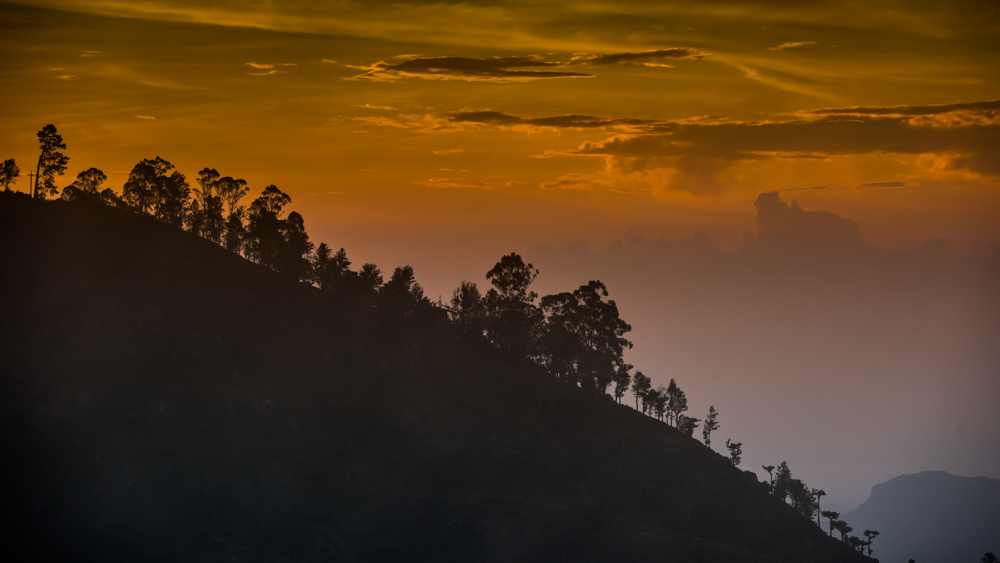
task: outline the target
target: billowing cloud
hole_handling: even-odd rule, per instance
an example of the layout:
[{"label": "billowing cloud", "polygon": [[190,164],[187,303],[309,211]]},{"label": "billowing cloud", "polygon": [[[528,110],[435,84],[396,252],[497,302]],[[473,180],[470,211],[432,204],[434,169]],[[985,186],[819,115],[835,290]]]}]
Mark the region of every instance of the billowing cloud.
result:
[{"label": "billowing cloud", "polygon": [[548,62],[534,56],[512,56],[510,57],[472,58],[464,57],[417,57],[397,63],[379,61],[367,67],[350,67],[366,71],[351,78],[381,81],[390,81],[406,78],[414,78],[494,82],[522,82],[545,79],[592,77],[590,74],[560,70],[551,70],[561,67],[560,63]]},{"label": "billowing cloud", "polygon": [[754,202],[755,213],[754,222],[756,229],[756,235],[747,241],[751,245],[761,246],[788,252],[799,250],[813,254],[857,251],[863,247],[860,229],[856,223],[827,211],[806,211],[793,199],[790,204],[783,201],[778,192],[760,193]]},{"label": "billowing cloud", "polygon": [[572,57],[571,63],[576,64],[607,65],[627,65],[657,67],[672,67],[665,62],[686,59],[701,60],[709,54],[699,49],[676,47],[638,52],[627,52],[603,54],[577,54]]},{"label": "billowing cloud", "polygon": [[799,48],[819,44],[815,41],[796,41],[794,42],[786,42],[781,44],[774,47],[770,47],[768,50],[773,52],[777,52],[789,49]]},{"label": "billowing cloud", "polygon": [[482,182],[470,182],[462,180],[442,177],[435,177],[427,180],[414,182],[414,184],[437,188],[459,188],[482,189],[489,189],[492,187],[490,184]]}]

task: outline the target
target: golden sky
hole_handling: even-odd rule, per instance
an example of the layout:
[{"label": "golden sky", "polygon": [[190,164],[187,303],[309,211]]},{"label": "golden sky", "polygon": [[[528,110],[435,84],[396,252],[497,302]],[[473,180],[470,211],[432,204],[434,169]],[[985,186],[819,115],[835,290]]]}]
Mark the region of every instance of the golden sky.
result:
[{"label": "golden sky", "polygon": [[[37,158],[36,130],[52,122],[64,137],[70,162],[62,187],[87,167],[101,168],[118,191],[134,163],[161,155],[193,180],[204,166],[249,182],[253,195],[272,182],[290,195],[314,242],[346,247],[354,263],[375,262],[385,270],[409,262],[432,297],[446,296],[463,278],[478,281],[503,253],[529,250],[557,265],[580,240],[593,249],[638,248],[628,272],[664,255],[655,249],[688,236],[722,252],[735,252],[756,228],[754,201],[761,192],[780,191],[782,203],[796,200],[802,209],[833,213],[800,216],[852,228],[873,248],[909,253],[930,239],[948,238],[962,254],[996,255],[1000,238],[1000,3],[979,1],[748,1],[530,0],[449,2],[210,0],[34,0],[0,4],[0,158],[16,158],[25,174]],[[672,376],[666,366],[680,356],[657,356],[658,338],[683,332],[648,319],[641,291],[655,291],[655,283],[636,282],[635,293],[615,294],[636,330],[637,354],[658,384]],[[976,354],[966,388],[974,389],[997,360],[994,347],[977,340],[973,350],[950,346],[932,361],[909,359],[914,369]],[[920,325],[925,316],[899,320],[938,344],[954,333],[940,327],[971,327],[961,315],[949,325]],[[774,456],[794,446],[774,442],[773,427],[747,440]],[[829,331],[855,335],[869,307]],[[996,331],[996,318],[969,304],[977,319]],[[707,384],[691,397],[723,393],[717,384]],[[910,466],[885,462],[881,479]],[[903,337],[886,347],[907,358]],[[922,409],[926,404],[915,398],[900,409]],[[711,338],[714,325],[690,334]],[[722,412],[741,413],[735,399]],[[791,341],[803,332],[776,332]],[[884,367],[893,357],[870,356]],[[726,369],[750,360],[735,356]],[[978,457],[968,468],[990,465]],[[876,295],[893,296],[890,285]],[[853,339],[838,344],[865,347]]]}]

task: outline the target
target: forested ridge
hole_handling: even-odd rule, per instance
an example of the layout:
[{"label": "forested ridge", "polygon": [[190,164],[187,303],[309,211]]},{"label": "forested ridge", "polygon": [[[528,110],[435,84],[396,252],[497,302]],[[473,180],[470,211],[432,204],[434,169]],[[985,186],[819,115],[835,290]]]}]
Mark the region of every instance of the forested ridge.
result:
[{"label": "forested ridge", "polygon": [[[575,290],[539,298],[529,287],[539,272],[512,252],[486,274],[489,291],[463,281],[448,305],[428,301],[409,267],[396,268],[387,281],[373,263],[353,271],[345,250],[313,245],[287,194],[270,184],[245,208],[246,183],[205,168],[196,188],[160,157],[137,164],[120,195],[101,186],[100,170],[90,169],[62,191],[64,202],[40,202],[53,190],[3,196],[4,331],[10,375],[5,379],[6,448],[21,462],[10,467],[26,512],[24,538],[55,531],[68,539],[44,549],[103,558],[324,558],[343,560],[394,558],[496,559],[655,560],[668,555],[707,561],[845,561],[856,555],[808,522],[818,516],[821,491],[805,487],[782,462],[770,484],[739,470],[741,444],[727,439],[728,458],[719,455],[692,438],[699,420],[686,414],[686,398],[675,381],[659,390],[623,359],[629,329],[603,283],[592,280]],[[720,425],[714,407],[702,425],[705,445]],[[823,513],[842,535],[852,531],[833,513]],[[635,408],[619,405],[631,392]]]}]

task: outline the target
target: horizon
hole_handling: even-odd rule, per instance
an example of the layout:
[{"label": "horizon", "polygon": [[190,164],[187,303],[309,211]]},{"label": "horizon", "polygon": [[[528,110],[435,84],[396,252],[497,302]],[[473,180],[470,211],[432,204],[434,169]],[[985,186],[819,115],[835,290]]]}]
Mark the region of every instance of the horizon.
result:
[{"label": "horizon", "polygon": [[744,469],[787,460],[795,476],[829,493],[823,502],[847,510],[862,503],[873,486],[900,475],[933,470],[1000,480],[1000,416],[992,406],[1000,396],[1000,299],[994,290],[1000,277],[1000,93],[998,9],[967,3],[931,3],[918,9],[896,1],[858,7],[834,0],[808,10],[777,1],[713,2],[700,6],[591,3],[586,10],[560,1],[537,6],[507,2],[318,5],[304,0],[279,7],[237,2],[43,0],[0,4],[6,29],[0,73],[5,92],[0,159],[15,158],[22,169],[21,192],[37,157],[36,130],[53,122],[68,145],[69,168],[56,182],[63,188],[81,171],[97,166],[119,194],[131,166],[160,155],[193,181],[205,166],[250,183],[249,201],[270,183],[289,193],[314,243],[345,248],[355,268],[372,261],[384,270],[410,264],[430,298],[447,300],[463,279],[488,287],[484,274],[502,255],[517,251],[542,272],[533,288],[543,296],[601,279],[633,328],[627,360],[662,385],[674,377],[691,399],[693,417],[718,407],[724,436],[744,443]]}]

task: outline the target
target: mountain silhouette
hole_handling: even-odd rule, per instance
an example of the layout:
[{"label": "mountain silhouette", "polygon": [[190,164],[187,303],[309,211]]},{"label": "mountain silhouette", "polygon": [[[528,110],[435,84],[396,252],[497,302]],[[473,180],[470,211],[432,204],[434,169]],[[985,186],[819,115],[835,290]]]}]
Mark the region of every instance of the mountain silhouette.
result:
[{"label": "mountain silhouette", "polygon": [[3,304],[4,367],[0,390],[5,505],[17,524],[7,527],[7,552],[33,554],[32,560],[115,561],[510,561],[848,562],[867,560],[767,493],[766,486],[699,442],[612,399],[552,379],[536,365],[500,355],[481,340],[461,334],[440,310],[428,305],[406,312],[288,280],[208,241],[143,216],[87,202],[42,201],[0,193],[0,294]]},{"label": "mountain silhouette", "polygon": [[1000,553],[1000,481],[983,477],[958,477],[944,471],[929,471],[910,475],[903,475],[874,486],[868,500],[844,517],[856,530],[877,529],[881,534],[875,541],[873,555],[884,561],[906,561],[911,558],[920,563],[953,563],[976,562],[987,552]]}]

